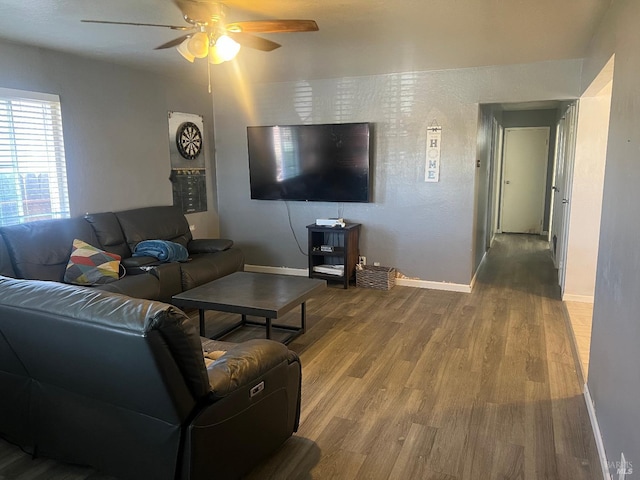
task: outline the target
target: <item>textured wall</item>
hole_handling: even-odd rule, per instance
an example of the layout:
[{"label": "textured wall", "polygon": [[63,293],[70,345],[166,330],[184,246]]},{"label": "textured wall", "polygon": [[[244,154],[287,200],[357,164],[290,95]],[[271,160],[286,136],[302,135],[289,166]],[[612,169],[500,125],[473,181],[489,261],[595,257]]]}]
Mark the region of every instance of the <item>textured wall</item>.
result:
[{"label": "textured wall", "polygon": [[200,114],[204,116],[207,163],[212,174],[209,183],[209,212],[189,215],[189,221],[196,226],[195,236],[216,235],[218,231],[218,221],[215,201],[215,174],[212,170],[213,132],[211,99],[205,87],[197,86],[151,73],[46,50],[0,42],[0,87],[59,94],[61,101],[71,214],[77,216],[86,213],[158,205],[172,204],[172,192],[169,177],[170,171],[168,125],[167,114],[169,110]]},{"label": "textured wall", "polygon": [[640,416],[638,412],[638,399],[640,395],[640,319],[640,249],[638,245],[640,226],[638,208],[640,201],[640,107],[638,91],[638,73],[640,69],[640,3],[635,0],[619,0],[614,2],[599,28],[584,68],[583,85],[585,89],[615,52],[615,60],[603,197],[588,383],[593,400],[609,461],[619,461],[621,451],[633,464],[635,477],[640,466]]},{"label": "textured wall", "polygon": [[[373,179],[373,202],[369,204],[289,203],[293,230],[306,252],[306,226],[317,218],[342,214],[349,221],[363,223],[361,251],[370,261],[396,267],[405,275],[425,280],[470,284],[474,262],[474,217],[478,103],[574,98],[578,95],[581,61],[568,61],[521,65],[428,72],[418,72],[285,83],[249,83],[246,78],[215,78],[216,158],[222,235],[232,238],[244,248],[249,264],[306,268],[308,260],[298,249],[288,223],[287,206],[282,202],[250,200],[246,136],[246,125],[318,123],[365,121],[374,123],[375,151]],[[424,183],[424,168],[426,128],[433,119],[443,126],[440,183]]]}]

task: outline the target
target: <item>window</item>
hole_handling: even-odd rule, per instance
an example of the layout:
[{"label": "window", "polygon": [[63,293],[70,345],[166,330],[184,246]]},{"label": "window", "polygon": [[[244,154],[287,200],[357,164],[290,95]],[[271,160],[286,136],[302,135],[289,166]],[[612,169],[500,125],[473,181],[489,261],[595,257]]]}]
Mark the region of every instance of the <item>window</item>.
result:
[{"label": "window", "polygon": [[0,88],[0,226],[47,219],[70,217],[60,104],[58,95],[44,94]]}]

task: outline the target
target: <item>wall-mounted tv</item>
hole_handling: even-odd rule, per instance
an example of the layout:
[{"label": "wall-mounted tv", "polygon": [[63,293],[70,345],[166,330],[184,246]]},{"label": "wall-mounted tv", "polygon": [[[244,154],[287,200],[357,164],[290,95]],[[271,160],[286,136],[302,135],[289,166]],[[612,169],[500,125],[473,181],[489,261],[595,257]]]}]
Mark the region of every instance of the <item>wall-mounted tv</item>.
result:
[{"label": "wall-mounted tv", "polygon": [[332,202],[370,202],[371,132],[370,123],[342,123],[340,124],[265,126],[247,126],[248,150],[251,198],[262,200],[286,200]]}]

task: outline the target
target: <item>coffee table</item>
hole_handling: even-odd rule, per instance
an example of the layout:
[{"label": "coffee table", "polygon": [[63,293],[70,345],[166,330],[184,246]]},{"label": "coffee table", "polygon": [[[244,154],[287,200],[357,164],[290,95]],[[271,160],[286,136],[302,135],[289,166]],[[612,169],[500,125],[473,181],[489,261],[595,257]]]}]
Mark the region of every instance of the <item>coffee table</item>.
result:
[{"label": "coffee table", "polygon": [[[231,332],[246,325],[264,326],[266,330],[266,338],[271,339],[272,329],[292,331],[283,343],[287,343],[306,331],[306,301],[313,295],[325,288],[327,284],[325,280],[285,275],[248,272],[236,272],[229,275],[176,295],[172,297],[172,303],[180,307],[198,308],[199,312],[199,320],[200,336],[205,336],[204,316],[206,310],[241,314],[241,321],[216,334],[212,339],[219,339]],[[301,306],[301,322],[299,326],[276,324],[272,321],[279,318],[299,305]],[[246,315],[265,317],[265,323],[248,320]]]}]

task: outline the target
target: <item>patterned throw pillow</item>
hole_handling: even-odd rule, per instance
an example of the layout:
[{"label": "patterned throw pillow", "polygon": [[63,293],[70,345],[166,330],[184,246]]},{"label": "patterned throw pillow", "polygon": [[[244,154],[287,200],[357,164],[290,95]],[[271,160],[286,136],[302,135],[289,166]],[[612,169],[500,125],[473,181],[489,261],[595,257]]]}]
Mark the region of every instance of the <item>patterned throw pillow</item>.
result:
[{"label": "patterned throw pillow", "polygon": [[119,255],[103,251],[79,239],[75,239],[73,242],[72,252],[65,272],[64,281],[68,283],[87,286],[104,284],[118,280],[120,278],[120,262],[121,258]]}]

